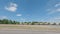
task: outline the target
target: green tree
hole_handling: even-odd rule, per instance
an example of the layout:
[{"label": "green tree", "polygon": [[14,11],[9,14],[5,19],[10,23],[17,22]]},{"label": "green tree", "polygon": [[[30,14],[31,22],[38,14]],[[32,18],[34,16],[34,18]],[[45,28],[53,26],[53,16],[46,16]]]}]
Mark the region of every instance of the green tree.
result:
[{"label": "green tree", "polygon": [[56,25],[56,23],[51,24],[54,25]]},{"label": "green tree", "polygon": [[59,24],[60,26],[60,23]]},{"label": "green tree", "polygon": [[46,24],[49,25],[50,25],[50,23]]}]

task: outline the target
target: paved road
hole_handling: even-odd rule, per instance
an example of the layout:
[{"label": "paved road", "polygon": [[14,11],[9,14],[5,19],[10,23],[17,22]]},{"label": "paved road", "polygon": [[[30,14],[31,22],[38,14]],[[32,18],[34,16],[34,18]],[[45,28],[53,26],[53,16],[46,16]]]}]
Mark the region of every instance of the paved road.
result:
[{"label": "paved road", "polygon": [[27,30],[0,30],[0,34],[60,34],[60,31],[39,31]]}]

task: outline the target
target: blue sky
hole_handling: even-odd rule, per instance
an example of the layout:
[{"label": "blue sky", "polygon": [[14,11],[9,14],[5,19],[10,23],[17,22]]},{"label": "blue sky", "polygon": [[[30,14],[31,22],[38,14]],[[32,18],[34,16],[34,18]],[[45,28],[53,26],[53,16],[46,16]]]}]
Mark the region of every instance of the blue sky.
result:
[{"label": "blue sky", "polygon": [[22,21],[20,22],[25,21],[37,21],[42,22],[40,21],[47,22],[60,22],[60,0],[0,0],[0,19],[10,19],[11,20]]}]

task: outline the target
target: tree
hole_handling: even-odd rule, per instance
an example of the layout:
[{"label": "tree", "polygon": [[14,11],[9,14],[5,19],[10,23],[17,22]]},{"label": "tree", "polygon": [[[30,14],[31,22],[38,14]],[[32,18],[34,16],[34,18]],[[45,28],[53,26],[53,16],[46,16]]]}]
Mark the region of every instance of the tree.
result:
[{"label": "tree", "polygon": [[9,23],[7,19],[3,19],[2,22],[2,24],[8,24]]},{"label": "tree", "polygon": [[54,25],[56,25],[56,23],[51,24]]},{"label": "tree", "polygon": [[0,24],[2,24],[2,20],[0,20]]},{"label": "tree", "polygon": [[50,23],[46,24],[49,25],[50,25]]},{"label": "tree", "polygon": [[60,23],[59,24],[60,26]]},{"label": "tree", "polygon": [[19,22],[6,19],[2,19],[1,21],[0,19],[0,24],[21,24]]},{"label": "tree", "polygon": [[34,22],[32,22],[31,25],[34,25]]}]

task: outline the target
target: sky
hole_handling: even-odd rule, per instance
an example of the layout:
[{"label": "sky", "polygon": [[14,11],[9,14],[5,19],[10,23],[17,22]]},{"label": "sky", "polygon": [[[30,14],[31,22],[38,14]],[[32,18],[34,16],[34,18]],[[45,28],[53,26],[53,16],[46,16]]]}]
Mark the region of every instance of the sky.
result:
[{"label": "sky", "polygon": [[13,20],[21,22],[29,21],[28,22],[32,21],[45,22],[60,22],[60,0],[0,0],[0,19],[6,19]]}]

